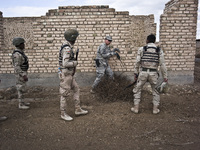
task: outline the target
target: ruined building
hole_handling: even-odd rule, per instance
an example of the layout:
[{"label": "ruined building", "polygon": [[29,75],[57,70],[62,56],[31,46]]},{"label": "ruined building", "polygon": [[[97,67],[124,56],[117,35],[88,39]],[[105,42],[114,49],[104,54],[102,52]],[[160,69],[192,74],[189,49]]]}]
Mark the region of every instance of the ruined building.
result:
[{"label": "ruined building", "polygon": [[[111,59],[111,66],[114,72],[124,72],[128,75],[132,75],[133,73],[134,64],[138,48],[145,45],[146,37],[151,33],[156,34],[156,25],[154,22],[154,15],[142,16],[131,16],[127,11],[119,12],[108,6],[63,6],[56,9],[48,11],[45,16],[37,17],[3,17],[2,11],[0,14],[0,77],[7,79],[5,76],[11,76],[14,72],[11,62],[10,55],[15,47],[12,44],[12,38],[22,36],[26,41],[26,53],[29,58],[30,65],[29,74],[32,79],[39,78],[57,78],[58,64],[58,55],[60,47],[64,39],[63,35],[66,29],[75,28],[79,31],[80,35],[74,48],[79,48],[79,64],[77,68],[78,74],[86,80],[91,76],[91,77],[95,76],[95,71],[93,58],[96,56],[97,47],[103,42],[106,35],[111,35],[113,38],[112,47],[118,47],[121,51],[121,56],[123,65],[116,59]],[[160,18],[160,39],[159,44],[165,52],[166,65],[168,69],[170,82],[183,83],[193,83],[194,79],[194,64],[196,45],[196,36],[197,18],[198,0],[170,0],[165,6],[163,13]]]}]

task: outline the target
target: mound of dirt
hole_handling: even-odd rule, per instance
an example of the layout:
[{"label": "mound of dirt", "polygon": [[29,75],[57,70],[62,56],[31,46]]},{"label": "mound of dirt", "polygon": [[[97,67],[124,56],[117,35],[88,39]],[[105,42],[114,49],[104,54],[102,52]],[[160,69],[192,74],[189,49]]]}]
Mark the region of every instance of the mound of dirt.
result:
[{"label": "mound of dirt", "polygon": [[128,88],[125,88],[129,85],[132,84],[127,78],[121,75],[118,75],[114,74],[114,80],[110,79],[110,78],[105,76],[94,90],[95,90],[96,99],[102,102],[107,102],[124,101],[131,101],[133,98],[133,94],[129,94],[133,92],[132,91],[133,86]]}]

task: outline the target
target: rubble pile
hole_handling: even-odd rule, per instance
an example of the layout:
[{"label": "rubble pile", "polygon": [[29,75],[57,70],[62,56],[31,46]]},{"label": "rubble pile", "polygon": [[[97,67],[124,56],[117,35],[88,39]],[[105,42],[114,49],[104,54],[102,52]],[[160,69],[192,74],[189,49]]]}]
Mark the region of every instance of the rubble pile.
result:
[{"label": "rubble pile", "polygon": [[104,77],[95,89],[96,99],[103,102],[113,102],[121,100],[124,101],[132,101],[133,99],[133,94],[132,89],[133,91],[133,86],[126,88],[126,87],[132,83],[132,82],[125,77],[121,75],[118,75],[114,74],[114,80],[113,80],[106,76]]}]

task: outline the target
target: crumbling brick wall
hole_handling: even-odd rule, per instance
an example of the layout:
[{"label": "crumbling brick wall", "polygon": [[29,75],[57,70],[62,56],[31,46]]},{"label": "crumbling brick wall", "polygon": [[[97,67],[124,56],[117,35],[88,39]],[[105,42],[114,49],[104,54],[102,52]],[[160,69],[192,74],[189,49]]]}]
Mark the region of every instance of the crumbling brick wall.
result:
[{"label": "crumbling brick wall", "polygon": [[[49,10],[45,16],[37,17],[25,17],[3,18],[2,14],[0,14],[0,40],[1,44],[0,53],[0,74],[13,73],[13,68],[11,64],[10,54],[14,48],[12,44],[12,39],[17,36],[25,37],[26,43],[26,54],[28,55],[30,63],[29,73],[56,73],[58,68],[58,55],[60,47],[65,40],[63,35],[66,30],[70,28],[75,28],[79,31],[80,35],[75,45],[75,49],[80,48],[79,63],[77,71],[86,73],[95,72],[94,63],[93,59],[96,55],[97,47],[103,42],[106,35],[110,35],[114,38],[111,47],[118,47],[121,51],[121,56],[124,67],[116,58],[111,59],[110,62],[113,71],[131,72],[133,71],[136,54],[139,47],[145,45],[146,37],[151,33],[156,34],[156,26],[153,15],[143,16],[130,16],[128,11],[118,12],[108,6],[64,6],[57,9]],[[196,48],[196,36],[197,18],[198,0],[170,0],[165,6],[164,12],[161,16],[160,21],[160,40],[159,44],[165,52],[166,65],[169,73],[169,77],[174,77],[174,80],[188,80],[188,83],[193,83],[194,75],[194,60]]]},{"label": "crumbling brick wall", "polygon": [[74,28],[78,30],[80,35],[75,45],[75,49],[80,48],[79,59],[79,64],[76,71],[83,72],[95,72],[94,63],[93,59],[96,55],[97,47],[103,42],[106,35],[111,35],[113,38],[112,47],[118,47],[121,51],[121,56],[123,64],[123,67],[116,58],[110,60],[113,71],[121,71],[128,72],[133,71],[137,48],[144,45],[146,36],[151,33],[156,33],[156,26],[153,15],[145,16],[130,16],[128,12],[116,12],[114,8],[109,8],[109,6],[64,6],[53,10],[49,10],[45,16],[39,17],[25,17],[3,18],[4,36],[4,48],[2,51],[3,55],[1,55],[1,68],[0,73],[13,73],[13,68],[10,63],[10,57],[7,53],[12,53],[13,48],[12,39],[17,36],[25,37],[26,43],[26,54],[29,56],[30,66],[29,73],[55,73],[58,69],[58,56],[60,47],[65,40],[64,37],[64,32],[70,28]]},{"label": "crumbling brick wall", "polygon": [[197,40],[196,41],[196,55],[195,56],[199,58],[200,58],[200,39],[199,39]]},{"label": "crumbling brick wall", "polygon": [[144,15],[140,15],[138,16],[131,16],[131,24],[130,28],[132,32],[131,33],[131,38],[130,36],[131,42],[132,49],[133,48],[137,48],[143,46],[146,41],[147,34],[148,35],[152,33],[156,33],[156,24],[154,22],[154,15],[142,16]]},{"label": "crumbling brick wall", "polygon": [[197,18],[198,0],[170,0],[165,6],[164,12],[161,16],[160,21],[160,44],[163,49],[164,49],[165,53],[166,64],[169,70],[173,73],[177,75],[187,75],[192,77],[190,78],[193,78],[194,70],[196,46],[196,38]]},{"label": "crumbling brick wall", "polygon": [[35,22],[37,18],[38,17],[12,17],[8,18],[3,18],[3,23],[4,41],[4,47],[2,47],[6,50],[12,50],[13,48],[12,41],[14,36],[15,37],[23,37],[26,41],[26,49],[33,49],[34,45],[33,24],[33,22]]},{"label": "crumbling brick wall", "polygon": [[4,36],[3,35],[3,19],[2,12],[0,12],[0,49],[2,49],[3,45]]}]

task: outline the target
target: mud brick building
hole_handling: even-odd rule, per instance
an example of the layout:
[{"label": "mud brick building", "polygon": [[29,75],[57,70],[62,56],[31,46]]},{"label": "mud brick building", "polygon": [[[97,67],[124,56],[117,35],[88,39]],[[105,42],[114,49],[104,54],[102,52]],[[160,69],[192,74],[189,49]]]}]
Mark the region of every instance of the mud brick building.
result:
[{"label": "mud brick building", "polygon": [[[123,72],[130,77],[133,73],[135,59],[138,48],[145,45],[146,36],[152,33],[156,35],[156,23],[154,23],[154,15],[140,16],[131,15],[126,11],[118,12],[106,5],[107,6],[62,6],[57,9],[49,10],[45,16],[37,17],[3,17],[3,13],[0,11],[0,77],[8,80],[12,80],[13,69],[10,56],[14,48],[12,44],[12,38],[22,36],[26,41],[26,54],[28,55],[30,64],[29,74],[31,80],[41,82],[51,78],[57,83],[58,59],[58,55],[61,44],[65,40],[63,35],[66,29],[75,28],[79,31],[80,35],[76,43],[75,48],[79,48],[79,64],[77,68],[78,73],[77,75],[85,81],[89,81],[95,77],[94,58],[96,54],[97,47],[103,42],[106,35],[111,35],[113,38],[112,47],[118,47],[121,51],[121,56],[124,67],[116,58],[110,60],[111,66],[114,72]],[[196,36],[197,18],[198,0],[170,0],[165,6],[163,13],[160,18],[160,40],[158,44],[161,46],[165,53],[166,64],[169,72],[171,82],[182,83],[193,83],[194,77],[194,63],[196,48]]]}]

